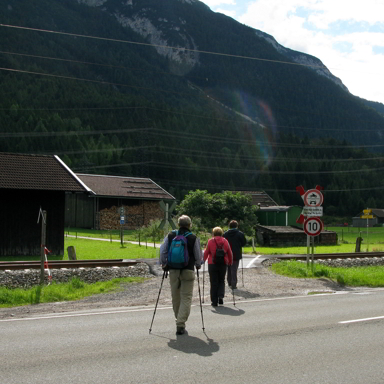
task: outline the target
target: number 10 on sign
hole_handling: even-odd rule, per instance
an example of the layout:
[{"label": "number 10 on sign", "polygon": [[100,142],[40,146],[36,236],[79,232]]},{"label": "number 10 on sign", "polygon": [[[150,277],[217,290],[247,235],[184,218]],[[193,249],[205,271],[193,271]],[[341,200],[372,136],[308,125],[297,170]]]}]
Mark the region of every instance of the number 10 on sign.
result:
[{"label": "number 10 on sign", "polygon": [[317,217],[311,217],[307,219],[306,219],[303,226],[304,227],[304,231],[307,235],[312,236],[317,236],[322,232],[323,228],[323,222]]}]

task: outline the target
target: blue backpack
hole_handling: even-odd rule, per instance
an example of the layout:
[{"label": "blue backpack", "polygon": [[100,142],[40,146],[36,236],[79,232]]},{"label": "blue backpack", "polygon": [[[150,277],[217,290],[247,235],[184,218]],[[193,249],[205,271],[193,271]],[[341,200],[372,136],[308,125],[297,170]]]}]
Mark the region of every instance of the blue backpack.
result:
[{"label": "blue backpack", "polygon": [[170,244],[168,253],[167,264],[170,268],[175,269],[181,269],[185,268],[188,264],[189,260],[189,256],[187,244],[187,238],[185,238],[193,233],[187,232],[182,235],[180,235],[178,231],[173,231],[177,234],[172,240]]}]

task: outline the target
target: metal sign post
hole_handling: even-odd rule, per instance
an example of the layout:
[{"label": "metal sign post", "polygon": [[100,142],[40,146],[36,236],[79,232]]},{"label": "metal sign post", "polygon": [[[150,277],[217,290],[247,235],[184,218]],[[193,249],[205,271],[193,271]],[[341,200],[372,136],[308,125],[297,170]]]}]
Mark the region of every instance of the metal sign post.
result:
[{"label": "metal sign post", "polygon": [[40,207],[37,224],[40,220],[40,217],[42,217],[41,228],[41,246],[40,259],[41,263],[40,274],[40,284],[43,285],[45,280],[45,274],[44,270],[45,260],[45,253],[46,233],[46,225],[47,213],[44,209],[44,212]]},{"label": "metal sign post", "polygon": [[[295,188],[302,198],[304,203],[304,207],[302,212],[296,222],[302,224],[304,231],[307,235],[307,269],[309,266],[310,253],[313,256],[311,257],[312,273],[314,270],[314,237],[320,235],[323,229],[323,223],[319,217],[319,216],[323,216],[323,207],[321,207],[324,199],[321,190],[324,189],[320,186],[316,186],[316,189],[311,189],[307,191],[304,190],[303,186],[299,186]],[[311,243],[310,237],[312,237],[312,253],[310,249]]]},{"label": "metal sign post", "polygon": [[366,224],[367,230],[367,253],[369,250],[369,238],[368,234],[369,224],[369,219],[373,219],[372,210],[368,208],[365,210],[363,210],[363,215],[360,217],[363,219],[367,219],[367,226]]},{"label": "metal sign post", "polygon": [[120,230],[121,246],[124,247],[124,231],[123,226],[125,223],[125,211],[124,206],[121,206],[120,211]]}]

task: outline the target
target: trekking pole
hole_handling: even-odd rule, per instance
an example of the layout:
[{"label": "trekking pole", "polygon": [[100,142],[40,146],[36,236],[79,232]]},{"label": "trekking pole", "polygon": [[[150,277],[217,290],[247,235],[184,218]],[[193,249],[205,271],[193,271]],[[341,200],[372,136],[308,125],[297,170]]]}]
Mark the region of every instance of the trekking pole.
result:
[{"label": "trekking pole", "polygon": [[203,297],[202,301],[204,304],[204,286],[205,272],[205,261],[203,264]]},{"label": "trekking pole", "polygon": [[242,278],[243,288],[244,286],[244,271],[243,262],[243,258],[241,259],[242,267]]},{"label": "trekking pole", "polygon": [[198,289],[200,301],[201,316],[202,320],[202,327],[204,333],[205,330],[203,316],[202,306],[201,295],[200,289],[199,276],[199,270],[197,270],[198,287]]},{"label": "trekking pole", "polygon": [[232,289],[233,299],[233,305],[236,306],[235,301],[234,289]]},{"label": "trekking pole", "polygon": [[153,316],[149,331],[150,334],[151,332],[153,323],[157,307],[158,304],[161,291],[164,279],[165,278],[167,278],[168,272],[169,271],[164,271],[158,295]]}]

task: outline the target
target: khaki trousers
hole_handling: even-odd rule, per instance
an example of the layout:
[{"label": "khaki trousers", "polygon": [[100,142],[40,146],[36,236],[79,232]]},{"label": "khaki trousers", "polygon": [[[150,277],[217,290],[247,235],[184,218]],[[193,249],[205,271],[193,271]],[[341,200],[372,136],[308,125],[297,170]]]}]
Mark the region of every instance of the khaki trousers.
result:
[{"label": "khaki trousers", "polygon": [[194,270],[184,269],[180,270],[176,269],[171,269],[169,272],[169,276],[171,288],[172,300],[173,309],[176,321],[176,327],[185,327],[185,324],[188,319],[190,313],[192,301],[193,291],[195,276]]}]

